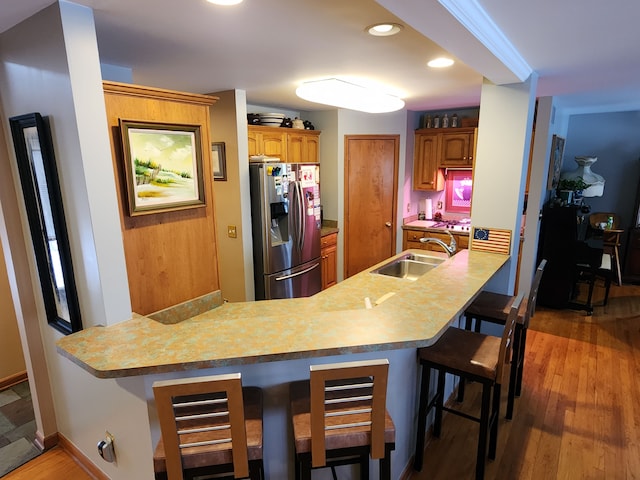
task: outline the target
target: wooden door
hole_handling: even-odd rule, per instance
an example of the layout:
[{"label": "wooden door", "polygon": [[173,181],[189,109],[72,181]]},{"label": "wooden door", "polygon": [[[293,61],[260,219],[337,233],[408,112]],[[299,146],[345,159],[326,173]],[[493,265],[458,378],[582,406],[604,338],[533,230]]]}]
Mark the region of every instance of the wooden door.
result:
[{"label": "wooden door", "polygon": [[399,135],[352,135],[345,138],[345,279],[395,254],[397,188],[399,145]]}]

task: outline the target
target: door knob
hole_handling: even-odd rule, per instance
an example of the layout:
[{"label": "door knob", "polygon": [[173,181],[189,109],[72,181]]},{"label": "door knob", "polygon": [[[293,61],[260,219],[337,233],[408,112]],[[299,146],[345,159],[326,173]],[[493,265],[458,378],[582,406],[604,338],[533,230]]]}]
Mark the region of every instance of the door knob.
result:
[{"label": "door knob", "polygon": [[392,226],[391,222],[387,222],[386,221],[385,226],[390,228]]}]

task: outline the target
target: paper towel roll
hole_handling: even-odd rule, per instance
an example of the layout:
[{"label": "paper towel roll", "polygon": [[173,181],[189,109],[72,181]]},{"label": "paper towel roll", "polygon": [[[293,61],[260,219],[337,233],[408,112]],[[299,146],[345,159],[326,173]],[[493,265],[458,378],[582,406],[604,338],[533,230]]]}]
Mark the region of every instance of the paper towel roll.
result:
[{"label": "paper towel roll", "polygon": [[433,204],[432,199],[429,198],[424,200],[424,206],[425,218],[429,220],[433,218]]}]

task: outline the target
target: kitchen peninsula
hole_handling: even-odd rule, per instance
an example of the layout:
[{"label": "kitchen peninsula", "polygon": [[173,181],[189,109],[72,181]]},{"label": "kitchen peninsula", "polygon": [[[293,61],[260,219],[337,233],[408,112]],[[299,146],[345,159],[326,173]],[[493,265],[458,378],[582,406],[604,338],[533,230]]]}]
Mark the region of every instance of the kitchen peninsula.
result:
[{"label": "kitchen peninsula", "polygon": [[[390,364],[387,406],[396,426],[396,448],[392,455],[392,478],[398,479],[408,466],[414,449],[416,394],[418,368],[415,348],[433,344],[448,325],[455,323],[462,311],[509,259],[508,255],[463,250],[449,259],[444,253],[432,252],[428,255],[444,257],[445,261],[413,281],[369,273],[383,262],[309,298],[233,303],[226,303],[180,322],[167,324],[142,316],[108,327],[93,327],[60,339],[57,343],[58,352],[98,378],[116,378],[121,385],[137,385],[133,391],[143,391],[148,410],[151,442],[154,446],[160,436],[151,386],[154,381],[178,377],[241,372],[244,384],[260,386],[265,392],[264,429],[265,433],[264,450],[266,478],[292,478],[291,441],[288,413],[288,385],[291,381],[308,378],[310,364],[388,357]],[[152,452],[148,451],[149,478],[152,478]],[[374,306],[370,310],[365,307],[366,296]]]},{"label": "kitchen peninsula", "polygon": [[[128,321],[106,327],[93,327],[60,339],[57,344],[59,352],[98,378],[111,378],[295,359],[397,349],[417,348],[432,344],[507,260],[508,256],[463,250],[413,282],[369,273],[375,266],[309,298],[303,298],[254,302],[227,303],[176,324],[164,324],[148,317],[136,316]],[[372,309],[365,309],[365,297],[373,301],[393,292],[388,300]]]}]

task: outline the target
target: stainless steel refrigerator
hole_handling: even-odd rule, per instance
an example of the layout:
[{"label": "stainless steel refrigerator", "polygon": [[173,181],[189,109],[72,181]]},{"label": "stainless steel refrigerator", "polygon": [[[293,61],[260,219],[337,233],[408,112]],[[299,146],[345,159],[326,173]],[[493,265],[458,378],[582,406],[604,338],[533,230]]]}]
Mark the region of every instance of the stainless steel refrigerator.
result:
[{"label": "stainless steel refrigerator", "polygon": [[250,172],[255,296],[256,300],[288,298],[311,296],[321,290],[320,230],[321,226],[320,207],[319,164],[259,163],[250,163]]}]

